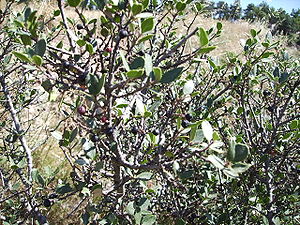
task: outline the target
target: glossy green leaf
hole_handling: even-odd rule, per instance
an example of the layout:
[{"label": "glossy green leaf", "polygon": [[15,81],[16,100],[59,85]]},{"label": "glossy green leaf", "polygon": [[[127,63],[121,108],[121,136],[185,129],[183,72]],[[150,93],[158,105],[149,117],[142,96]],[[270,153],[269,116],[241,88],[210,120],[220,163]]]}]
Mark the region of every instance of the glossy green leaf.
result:
[{"label": "glossy green leaf", "polygon": [[80,4],[81,0],[67,0],[67,4],[68,2],[69,6],[74,7],[76,7]]},{"label": "glossy green leaf", "polygon": [[203,28],[199,28],[198,34],[200,43],[200,47],[206,46],[209,42],[208,34],[207,33]]},{"label": "glossy green leaf", "polygon": [[148,18],[142,21],[141,25],[141,29],[142,33],[145,33],[152,30],[154,27],[154,19],[155,18],[151,17],[149,18]]},{"label": "glossy green leaf", "polygon": [[33,57],[32,55],[32,60],[37,66],[41,66],[43,62],[43,61],[42,57],[38,55],[34,55]]},{"label": "glossy green leaf", "polygon": [[46,40],[44,39],[39,39],[41,40],[37,41],[35,48],[35,54],[39,55],[39,56],[43,57],[46,51],[47,45]]},{"label": "glossy green leaf", "polygon": [[142,220],[141,225],[152,225],[156,223],[156,216],[154,215],[146,215],[142,217]]},{"label": "glossy green leaf", "polygon": [[146,41],[150,39],[155,35],[153,34],[149,34],[143,37],[138,40],[138,44],[139,44]]},{"label": "glossy green leaf", "polygon": [[176,3],[176,8],[178,12],[183,11],[186,7],[186,3],[182,2],[180,2],[180,1]]},{"label": "glossy green leaf", "polygon": [[183,70],[183,67],[178,67],[180,68],[177,68],[170,70],[163,74],[161,79],[160,82],[163,83],[169,83],[173,81],[177,78],[179,77]]},{"label": "glossy green leaf", "polygon": [[21,39],[23,44],[26,45],[31,45],[32,43],[31,37],[28,35],[21,35]]},{"label": "glossy green leaf", "polygon": [[90,78],[88,82],[89,86],[88,87],[89,93],[95,96],[99,94],[104,84],[104,75],[105,77],[104,73],[101,78],[101,80],[99,80],[99,78],[95,75],[90,75]]},{"label": "glossy green leaf", "polygon": [[128,78],[132,78],[132,79],[140,77],[144,74],[144,69],[139,69],[135,70],[131,70],[126,73],[126,75]]},{"label": "glossy green leaf", "polygon": [[19,52],[15,52],[15,51],[11,53],[15,54],[13,55],[22,61],[25,62],[29,62],[30,63],[31,62],[29,58],[24,54]]},{"label": "glossy green leaf", "polygon": [[131,9],[133,15],[136,15],[142,12],[143,10],[143,5],[138,3],[137,4],[133,4],[132,8]]},{"label": "glossy green leaf", "polygon": [[210,46],[202,48],[197,52],[200,54],[205,54],[210,52],[214,50],[215,48],[216,50],[216,46]]},{"label": "glossy green leaf", "polygon": [[247,158],[249,154],[249,150],[247,145],[239,143],[235,143],[235,141],[231,141],[229,151],[228,149],[227,155],[227,159],[232,162],[238,162],[243,161]]},{"label": "glossy green leaf", "polygon": [[162,72],[161,68],[158,67],[154,67],[153,70],[154,71],[150,74],[154,80],[159,81],[161,80],[162,76]]},{"label": "glossy green leaf", "polygon": [[88,43],[86,43],[86,50],[91,54],[95,53],[94,52],[94,49],[92,44]]}]

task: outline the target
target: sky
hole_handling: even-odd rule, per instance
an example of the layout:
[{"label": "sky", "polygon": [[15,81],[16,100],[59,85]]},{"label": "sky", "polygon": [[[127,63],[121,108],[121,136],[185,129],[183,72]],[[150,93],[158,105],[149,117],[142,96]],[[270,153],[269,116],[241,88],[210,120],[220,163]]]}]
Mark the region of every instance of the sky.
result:
[{"label": "sky", "polygon": [[[276,9],[283,8],[286,12],[291,13],[292,9],[299,9],[300,7],[300,0],[265,0],[268,4]],[[258,5],[264,1],[262,0],[240,0],[241,2],[242,8],[244,9],[246,8],[248,4],[253,3],[254,5]],[[234,0],[223,0],[226,2],[230,3],[230,4],[234,2]],[[215,2],[218,2],[220,0],[215,0]]]}]

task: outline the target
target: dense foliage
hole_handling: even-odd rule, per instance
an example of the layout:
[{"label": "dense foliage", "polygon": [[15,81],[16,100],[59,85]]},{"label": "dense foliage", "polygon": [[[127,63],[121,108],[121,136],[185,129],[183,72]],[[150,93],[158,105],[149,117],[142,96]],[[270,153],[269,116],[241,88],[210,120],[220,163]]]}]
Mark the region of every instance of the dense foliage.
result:
[{"label": "dense foliage", "polygon": [[[0,219],[2,224],[66,224],[67,220],[75,224],[266,224],[299,224],[299,183],[300,91],[299,60],[288,55],[278,42],[273,42],[272,35],[261,36],[260,31],[252,30],[243,44],[243,51],[238,55],[229,52],[222,58],[213,58],[210,54],[216,47],[213,42],[222,34],[222,22],[207,30],[195,23],[195,18],[206,11],[205,6],[196,1],[166,1],[162,6],[153,1],[94,1],[99,13],[93,18],[86,17],[80,0],[69,0],[65,3],[59,0],[51,16],[47,18],[28,6],[19,11],[12,11],[17,1],[8,1],[0,12],[0,92],[1,96],[0,189]],[[49,111],[57,114],[51,128],[38,136],[39,142],[47,142],[52,137],[56,138],[62,158],[68,163],[69,173],[61,175],[61,171],[68,169],[38,163],[46,149],[39,149],[43,154],[35,154],[36,144],[32,139],[32,132],[44,125],[41,116],[43,111]],[[66,16],[66,9],[77,13],[75,18]],[[71,203],[68,214],[61,213]],[[191,40],[195,41],[192,48],[186,44]]]}]

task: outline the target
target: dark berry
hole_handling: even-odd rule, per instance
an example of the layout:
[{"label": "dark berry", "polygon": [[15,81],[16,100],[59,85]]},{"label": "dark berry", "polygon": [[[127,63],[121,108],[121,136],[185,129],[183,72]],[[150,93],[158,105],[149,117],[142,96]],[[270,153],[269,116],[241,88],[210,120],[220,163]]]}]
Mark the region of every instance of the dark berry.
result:
[{"label": "dark berry", "polygon": [[66,68],[68,68],[70,66],[70,62],[66,61],[63,62],[63,67]]},{"label": "dark berry", "polygon": [[274,107],[272,106],[270,106],[266,109],[270,112],[273,112],[274,111]]},{"label": "dark berry", "polygon": [[138,132],[139,131],[137,127],[132,127],[131,131],[133,134],[137,134]]},{"label": "dark berry", "polygon": [[184,119],[181,123],[181,125],[184,129],[185,128],[189,126],[189,121],[185,120]]},{"label": "dark berry", "polygon": [[44,199],[43,201],[43,205],[46,207],[50,207],[51,205],[51,201],[48,199]]},{"label": "dark berry", "polygon": [[114,131],[115,130],[111,127],[107,127],[105,130],[105,134],[110,135],[112,135]]},{"label": "dark berry", "polygon": [[122,29],[121,31],[120,29],[119,35],[121,39],[125,38],[129,36],[129,34],[127,30]]},{"label": "dark berry", "polygon": [[54,199],[58,197],[59,196],[55,193],[53,193],[49,195],[49,199]]},{"label": "dark berry", "polygon": [[152,132],[153,135],[158,135],[159,134],[159,130],[158,129],[154,129]]},{"label": "dark berry", "polygon": [[191,114],[185,114],[185,119],[189,121],[191,121],[193,117],[192,116]]},{"label": "dark berry", "polygon": [[81,115],[84,115],[86,113],[86,109],[85,106],[80,106],[77,108],[77,112]]},{"label": "dark berry", "polygon": [[111,47],[107,47],[105,50],[105,52],[107,52],[111,53],[113,50]]},{"label": "dark berry", "polygon": [[146,54],[142,51],[140,51],[136,53],[140,56],[144,56]]},{"label": "dark berry", "polygon": [[98,142],[100,140],[99,136],[95,135],[92,135],[90,138],[91,141],[94,142]]},{"label": "dark berry", "polygon": [[84,29],[84,26],[81,24],[77,24],[76,28],[79,30]]},{"label": "dark berry", "polygon": [[270,92],[266,90],[264,90],[263,93],[264,96],[266,97],[272,94],[270,93],[272,92]]},{"label": "dark berry", "polygon": [[79,84],[85,84],[86,77],[87,76],[82,74],[80,75],[79,75],[77,80]]},{"label": "dark berry", "polygon": [[102,116],[100,120],[102,121],[100,122],[107,123],[108,121],[108,120],[106,116]]}]

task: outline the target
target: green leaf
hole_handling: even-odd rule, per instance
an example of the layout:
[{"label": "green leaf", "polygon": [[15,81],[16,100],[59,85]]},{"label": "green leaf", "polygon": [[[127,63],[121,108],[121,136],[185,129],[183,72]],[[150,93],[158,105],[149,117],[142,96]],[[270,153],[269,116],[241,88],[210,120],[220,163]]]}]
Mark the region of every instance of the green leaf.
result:
[{"label": "green leaf", "polygon": [[32,60],[37,66],[41,66],[43,62],[43,61],[42,57],[38,55],[34,55],[33,57],[32,55]]},{"label": "green leaf", "polygon": [[183,11],[186,7],[186,3],[182,2],[177,2],[176,7],[176,8],[178,12]]},{"label": "green leaf", "polygon": [[281,73],[279,80],[280,85],[281,84],[285,82],[288,78],[290,74],[286,72],[282,73]]},{"label": "green leaf", "polygon": [[78,133],[78,128],[77,127],[74,129],[73,130],[71,133],[69,140],[71,142],[75,139]]},{"label": "green leaf", "polygon": [[144,0],[142,1],[143,7],[145,9],[149,6],[150,0]]},{"label": "green leaf", "polygon": [[221,22],[217,22],[217,29],[220,30],[222,29],[223,25]]},{"label": "green leaf", "polygon": [[141,225],[151,225],[155,224],[156,220],[156,216],[154,215],[145,215],[147,216],[143,216],[142,220]]},{"label": "green leaf", "polygon": [[197,52],[200,54],[205,54],[210,52],[214,50],[215,48],[216,50],[216,46],[210,46],[202,48]]},{"label": "green leaf", "polygon": [[153,174],[154,173],[148,172],[143,172],[137,175],[138,180],[139,179],[148,180],[150,180]]},{"label": "green leaf", "polygon": [[245,160],[249,154],[249,150],[247,145],[239,143],[234,143],[236,142],[232,140],[230,144],[230,147],[227,153],[227,159],[232,162],[239,162]]},{"label": "green leaf", "polygon": [[264,53],[263,53],[261,57],[262,59],[267,58],[275,53],[271,52],[266,52]]},{"label": "green leaf", "polygon": [[152,73],[150,74],[154,80],[159,81],[161,80],[162,76],[162,72],[161,68],[157,67],[154,67]]},{"label": "green leaf", "polygon": [[191,80],[187,81],[184,85],[183,89],[183,93],[186,95],[188,95],[192,93],[194,89],[194,82]]},{"label": "green leaf", "polygon": [[89,74],[90,78],[88,82],[89,84],[88,89],[90,93],[91,94],[95,96],[97,96],[100,92],[104,84],[104,77],[102,77],[106,75],[103,74],[100,80],[99,79],[96,75],[90,75]]},{"label": "green leaf", "polygon": [[127,77],[132,79],[137,78],[142,76],[144,72],[144,69],[140,69],[136,70],[131,70],[126,73],[126,75]]},{"label": "green leaf", "polygon": [[232,169],[237,173],[242,173],[248,170],[251,166],[250,164],[240,163],[236,163],[232,165]]},{"label": "green leaf", "polygon": [[207,33],[203,28],[199,28],[199,30],[198,34],[200,43],[200,47],[206,46],[209,42],[208,34]]},{"label": "green leaf", "polygon": [[251,28],[250,33],[253,38],[257,35],[257,31],[253,29],[252,30]]},{"label": "green leaf", "polygon": [[92,44],[88,43],[86,43],[86,50],[92,55],[94,53],[94,49]]},{"label": "green leaf", "polygon": [[31,37],[28,35],[21,35],[21,39],[24,45],[31,45],[32,43]]},{"label": "green leaf", "polygon": [[131,9],[131,10],[134,16],[135,15],[136,15],[142,12],[143,10],[143,5],[138,3],[137,4],[133,4],[133,5]]},{"label": "green leaf", "polygon": [[29,58],[24,54],[19,52],[14,52],[16,51],[12,52],[14,55],[15,56],[22,61],[27,62],[31,63],[29,62],[31,62]]},{"label": "green leaf", "polygon": [[131,202],[129,202],[126,207],[126,212],[127,210],[128,214],[133,215],[135,214],[135,210],[134,203],[133,201]]},{"label": "green leaf", "polygon": [[85,45],[86,45],[86,41],[85,41],[81,39],[79,41],[78,39],[76,43],[81,47]]},{"label": "green leaf", "polygon": [[210,155],[205,159],[207,160],[213,164],[216,168],[223,169],[225,166],[225,162],[221,159],[215,155]]},{"label": "green leaf", "polygon": [[194,173],[194,171],[192,170],[186,170],[188,171],[179,172],[178,174],[179,178],[183,180],[188,179],[192,177],[193,177]]},{"label": "green leaf", "polygon": [[148,18],[142,21],[141,25],[141,29],[142,33],[145,33],[152,30],[154,26],[154,19],[155,18],[151,17],[149,18]]},{"label": "green leaf", "polygon": [[70,192],[74,191],[73,190],[70,186],[69,184],[60,184],[56,189],[56,193],[63,195],[64,194]]},{"label": "green leaf", "polygon": [[146,41],[150,39],[154,36],[154,34],[151,34],[147,35],[143,37],[138,40],[138,44],[139,44]]},{"label": "green leaf", "polygon": [[149,76],[150,74],[153,70],[153,65],[152,58],[149,54],[145,54],[145,62],[144,64],[146,65],[144,65],[146,76]]},{"label": "green leaf", "polygon": [[203,133],[205,138],[206,138],[209,143],[213,138],[213,129],[209,122],[207,121],[203,121],[201,124]]},{"label": "green leaf", "polygon": [[81,0],[67,0],[67,4],[68,2],[69,6],[74,7],[76,7],[80,4]]},{"label": "green leaf", "polygon": [[131,70],[142,68],[144,68],[145,64],[145,61],[143,57],[136,57],[131,63],[129,66]]},{"label": "green leaf", "polygon": [[177,68],[170,70],[163,74],[161,79],[160,82],[163,83],[170,83],[175,80],[175,79],[179,77],[179,76],[182,72],[183,71],[183,67],[178,67],[180,68]]},{"label": "green leaf", "polygon": [[44,39],[39,39],[41,40],[37,41],[35,48],[35,53],[40,56],[43,57],[46,51],[47,45],[46,40]]}]

